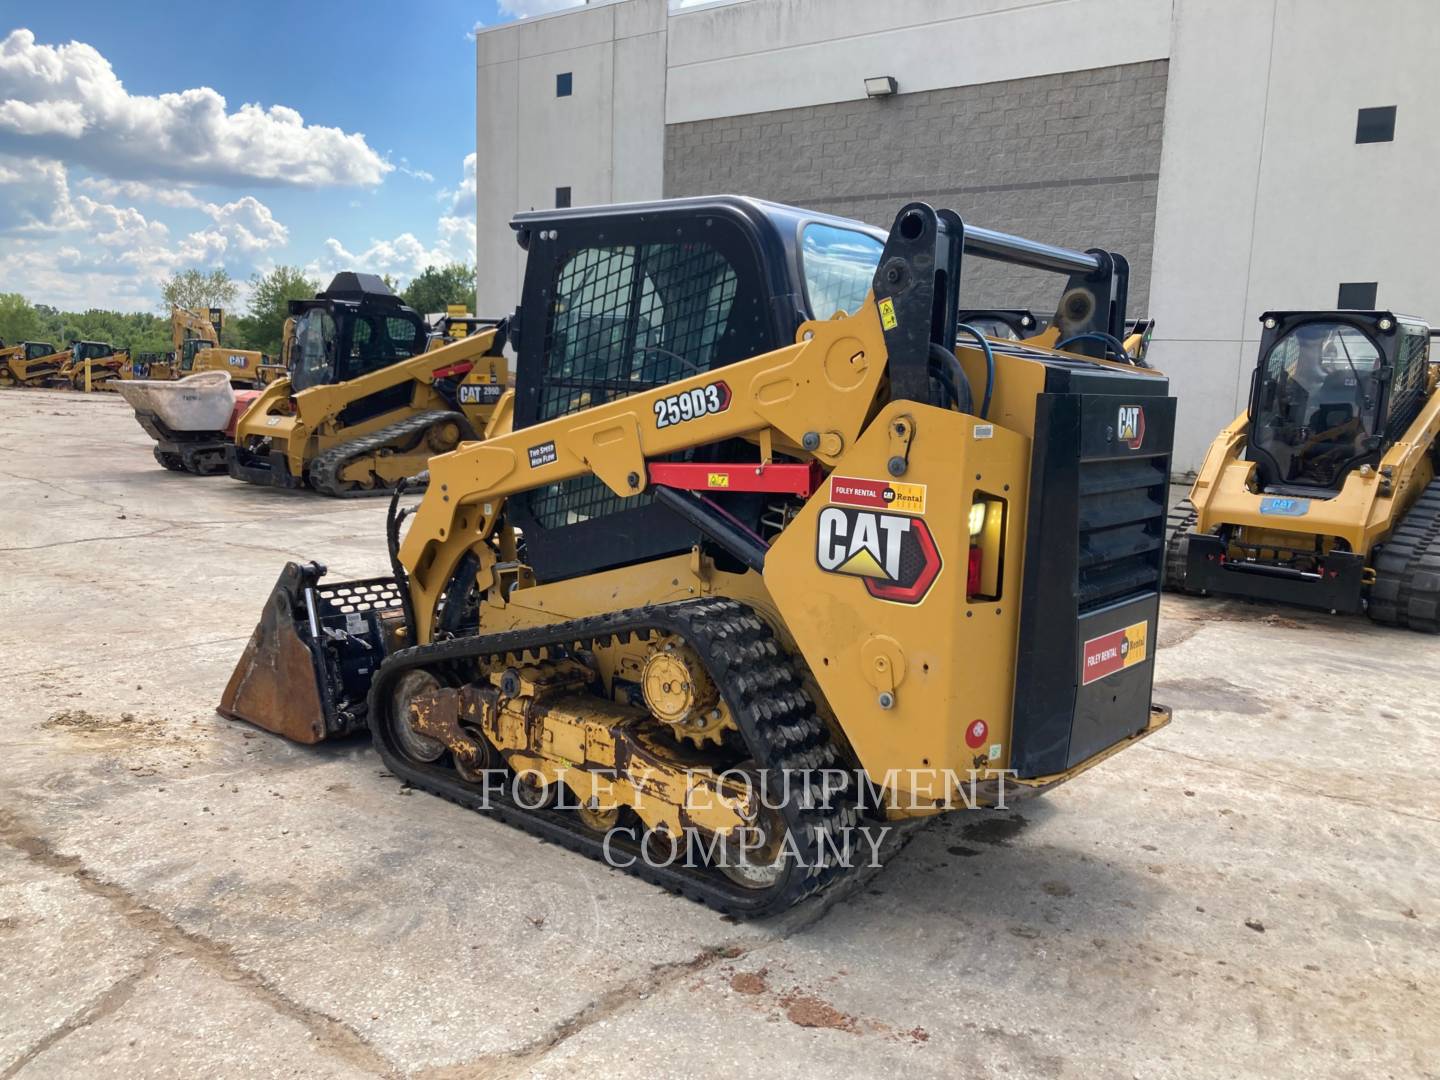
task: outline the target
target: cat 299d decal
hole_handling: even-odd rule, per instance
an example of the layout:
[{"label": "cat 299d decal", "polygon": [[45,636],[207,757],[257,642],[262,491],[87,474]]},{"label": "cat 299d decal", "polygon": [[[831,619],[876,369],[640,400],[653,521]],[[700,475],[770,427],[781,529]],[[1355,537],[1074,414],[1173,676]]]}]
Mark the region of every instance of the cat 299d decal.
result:
[{"label": "cat 299d decal", "polygon": [[819,515],[817,533],[817,562],[824,571],[861,577],[869,594],[878,599],[914,604],[922,600],[940,573],[942,562],[935,540],[923,518],[827,505]]}]

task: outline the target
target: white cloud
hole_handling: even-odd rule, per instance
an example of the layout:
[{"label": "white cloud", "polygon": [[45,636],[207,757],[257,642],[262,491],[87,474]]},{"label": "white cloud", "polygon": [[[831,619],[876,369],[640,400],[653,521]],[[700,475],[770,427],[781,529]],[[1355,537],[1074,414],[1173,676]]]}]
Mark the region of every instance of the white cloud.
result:
[{"label": "white cloud", "polygon": [[223,205],[202,200],[191,191],[183,188],[166,188],[135,181],[119,182],[103,178],[87,177],[79,180],[79,186],[107,198],[157,203],[166,207],[199,210],[212,218],[222,233],[234,239],[241,251],[256,251],[282,246],[288,242],[289,230],[277,221],[268,207],[253,196],[244,196],[237,200]]},{"label": "white cloud", "polygon": [[469,215],[473,217],[476,212],[477,183],[476,178],[476,153],[470,152],[464,159],[462,165],[462,180],[456,189],[442,189],[438,195],[440,201],[449,203],[449,213],[453,215]]},{"label": "white cloud", "polygon": [[391,239],[371,239],[365,247],[354,251],[334,237],[326,239],[324,254],[306,265],[305,270],[310,276],[326,280],[335,272],[350,269],[372,273],[393,275],[402,285],[429,266],[455,262],[474,267],[476,255],[476,154],[471,152],[463,159],[461,180],[456,189],[443,189],[438,196],[446,208],[437,219],[434,242],[428,245],[409,230]]},{"label": "white cloud", "polygon": [[433,183],[435,178],[433,174],[425,170],[411,167],[407,158],[402,157],[396,167],[401,173],[423,181],[429,183]]},{"label": "white cloud", "polygon": [[248,195],[223,204],[204,202],[188,192],[182,201],[171,197],[178,193],[98,180],[81,181],[81,187],[101,197],[168,200],[166,204],[203,212],[210,222],[177,238],[168,226],[134,208],[71,192],[65,167],[58,162],[0,156],[0,235],[6,236],[5,284],[36,301],[63,307],[77,305],[129,309],[153,308],[160,281],[175,271],[189,266],[224,266],[243,277],[261,254],[286,244],[290,233],[263,202]]},{"label": "white cloud", "polygon": [[162,186],[139,181],[118,181],[107,178],[87,176],[79,180],[78,186],[108,199],[149,202],[172,208],[205,209],[208,205],[187,188]]},{"label": "white cloud", "polygon": [[471,29],[464,34],[468,40],[474,40],[479,32],[485,27],[485,23],[480,20],[476,20]]},{"label": "white cloud", "polygon": [[204,183],[257,182],[306,186],[376,184],[394,167],[371,148],[362,134],[306,123],[296,110],[280,105],[245,104],[231,113],[223,96],[207,86],[153,96],[129,94],[105,57],[92,47],[75,41],[58,47],[37,44],[32,31],[17,28],[0,42],[0,151],[51,158],[89,167],[110,177],[129,180],[168,179]]}]

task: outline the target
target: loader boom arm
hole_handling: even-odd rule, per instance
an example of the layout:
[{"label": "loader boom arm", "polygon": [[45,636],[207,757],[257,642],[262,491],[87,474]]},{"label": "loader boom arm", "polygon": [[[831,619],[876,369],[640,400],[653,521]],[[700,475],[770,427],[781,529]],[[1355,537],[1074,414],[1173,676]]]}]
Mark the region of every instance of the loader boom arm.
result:
[{"label": "loader boom arm", "polygon": [[832,464],[865,428],[889,364],[882,321],[872,293],[855,315],[802,325],[795,345],[479,443],[472,443],[431,460],[430,485],[399,554],[410,580],[418,643],[430,640],[436,603],[464,553],[488,538],[508,496],[592,472],[616,494],[630,497],[646,490],[646,460],[691,447],[768,432],[806,450],[824,464]]}]

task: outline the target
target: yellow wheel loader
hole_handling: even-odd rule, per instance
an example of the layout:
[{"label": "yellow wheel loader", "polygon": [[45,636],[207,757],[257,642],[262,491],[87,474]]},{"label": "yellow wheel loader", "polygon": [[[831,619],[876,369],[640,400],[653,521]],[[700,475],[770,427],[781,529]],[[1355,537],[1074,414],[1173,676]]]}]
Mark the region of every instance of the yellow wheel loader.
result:
[{"label": "yellow wheel loader", "polygon": [[[220,703],[220,712],[309,744],[368,728],[387,768],[409,783],[741,917],[777,911],[832,885],[862,863],[885,822],[1037,793],[1079,774],[1169,722],[1151,695],[1174,403],[1159,372],[1097,358],[1122,327],[1127,269],[1118,254],[1067,250],[966,226],[955,212],[909,203],[889,231],[759,200],[719,197],[523,213],[513,223],[528,255],[520,308],[508,323],[518,354],[516,391],[487,438],[431,459],[426,494],[414,508],[393,497],[386,534],[394,576],[333,584],[318,563],[286,565]],[[963,253],[1060,273],[1067,279],[1056,324],[1077,342],[1074,352],[982,337],[954,350]]]},{"label": "yellow wheel loader", "polygon": [[1436,480],[1436,440],[1440,425],[1436,369],[1429,363],[1430,329],[1424,322],[1388,311],[1266,311],[1248,408],[1215,438],[1188,496],[1172,511],[1167,549],[1166,586],[1178,591],[1239,597],[1351,614],[1365,611],[1377,622],[1440,633],[1440,482]]},{"label": "yellow wheel loader", "polygon": [[5,349],[0,355],[0,387],[43,387],[49,385],[71,359],[70,349],[58,349],[50,342],[23,342]]},{"label": "yellow wheel loader", "polygon": [[430,349],[423,317],[405,305],[374,275],[344,272],[313,300],[290,301],[295,337],[290,375],[267,386],[239,419],[227,454],[228,470],[234,478],[287,488],[307,487],[331,496],[382,494],[402,480],[423,470],[429,457],[480,437],[506,388],[508,365],[502,352],[506,336],[501,326]]}]

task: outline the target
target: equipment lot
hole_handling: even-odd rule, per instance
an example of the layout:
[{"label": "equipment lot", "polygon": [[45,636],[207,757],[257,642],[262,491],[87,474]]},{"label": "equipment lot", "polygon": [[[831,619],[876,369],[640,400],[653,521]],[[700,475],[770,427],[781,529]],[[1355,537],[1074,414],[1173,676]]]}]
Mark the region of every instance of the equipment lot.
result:
[{"label": "equipment lot", "polygon": [[775,923],[741,924],[445,802],[403,789],[360,740],[311,751],[219,718],[212,709],[284,560],[322,558],[336,579],[385,573],[384,500],[341,501],[162,471],[126,404],[114,396],[17,390],[0,394],[0,617],[0,986],[0,1076],[229,1074],[331,1076],[732,1075],[760,1064],[778,1076],[1037,1076],[1434,1075],[1440,1039],[1432,1014],[1440,983],[1436,929],[1440,640],[1348,619],[1168,597],[1162,610],[1157,699],[1176,709],[1172,727],[1017,812],[960,813],[915,831],[891,864],[824,911],[803,906]]}]

